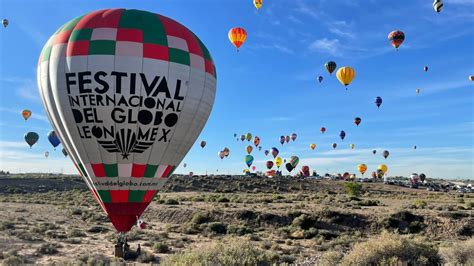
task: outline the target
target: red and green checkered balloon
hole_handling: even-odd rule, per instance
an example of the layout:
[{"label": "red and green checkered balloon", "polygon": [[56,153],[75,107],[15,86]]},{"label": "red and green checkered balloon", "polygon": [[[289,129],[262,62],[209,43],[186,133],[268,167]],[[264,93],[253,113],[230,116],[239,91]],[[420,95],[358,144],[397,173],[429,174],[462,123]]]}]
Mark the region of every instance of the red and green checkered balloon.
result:
[{"label": "red and green checkered balloon", "polygon": [[93,12],[72,20],[58,29],[48,41],[41,52],[37,70],[38,84],[43,103],[53,127],[65,149],[96,198],[118,231],[125,232],[129,230],[190,149],[206,123],[214,102],[216,87],[216,69],[209,52],[197,36],[184,26],[169,18],[145,11],[120,9],[108,9]]}]

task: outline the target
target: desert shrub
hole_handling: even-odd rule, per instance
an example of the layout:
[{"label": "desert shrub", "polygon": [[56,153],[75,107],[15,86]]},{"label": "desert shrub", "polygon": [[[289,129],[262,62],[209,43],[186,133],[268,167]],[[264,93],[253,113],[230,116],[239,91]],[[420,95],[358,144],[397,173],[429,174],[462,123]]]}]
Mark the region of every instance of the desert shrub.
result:
[{"label": "desert shrub", "polygon": [[462,203],[461,204],[465,203],[465,202],[464,198],[459,198],[455,201],[458,203]]},{"label": "desert shrub", "polygon": [[360,206],[378,206],[380,202],[377,200],[364,200],[366,199],[359,201],[357,204]]},{"label": "desert shrub", "polygon": [[296,218],[292,221],[292,226],[302,228],[300,229],[306,230],[312,227],[315,223],[316,222],[314,218],[310,217],[311,216],[304,214],[302,214]]},{"label": "desert shrub", "polygon": [[424,220],[422,216],[415,215],[408,211],[403,211],[393,214],[389,217],[383,220],[382,223],[385,229],[395,229],[402,233],[418,233],[425,227]]},{"label": "desert shrub", "polygon": [[342,261],[342,265],[379,265],[403,263],[407,263],[417,265],[437,265],[441,264],[442,260],[438,252],[437,248],[424,239],[419,237],[415,237],[407,235],[400,235],[393,233],[382,232],[382,235],[371,238],[365,242],[355,244],[354,247],[346,257]]},{"label": "desert shrub", "polygon": [[170,250],[168,244],[167,244],[163,242],[158,242],[153,245],[153,248],[154,252],[159,253],[168,253]]},{"label": "desert shrub", "polygon": [[63,231],[49,230],[45,232],[45,236],[50,237],[48,238],[61,239],[67,239],[67,236],[65,232]]},{"label": "desert shrub", "polygon": [[0,229],[1,231],[10,229],[14,229],[15,227],[14,223],[7,221],[1,221],[0,224]]},{"label": "desert shrub", "polygon": [[172,255],[167,258],[163,261],[163,266],[186,265],[224,265],[229,266],[252,265],[271,265],[270,254],[266,251],[258,248],[253,244],[239,240],[234,240],[229,243],[218,243],[204,248],[200,247],[192,250]]},{"label": "desert shrub", "polygon": [[71,215],[82,215],[82,213],[83,213],[81,209],[77,208],[75,210],[74,208],[71,212]]},{"label": "desert shrub", "polygon": [[354,196],[360,196],[362,188],[362,185],[358,183],[354,182],[346,182],[345,184],[344,182],[344,187],[347,194]]},{"label": "desert shrub", "polygon": [[290,217],[295,218],[303,214],[301,211],[302,210],[291,209],[287,211],[287,215]]},{"label": "desert shrub", "polygon": [[94,226],[90,227],[87,231],[87,232],[92,233],[105,233],[109,231],[109,229],[105,227],[101,226]]},{"label": "desert shrub", "polygon": [[169,205],[179,205],[179,201],[175,199],[171,198],[167,199],[166,200],[164,203],[164,204]]},{"label": "desert shrub", "polygon": [[277,194],[273,194],[271,198],[273,200],[281,200],[286,198],[282,195]]},{"label": "desert shrub", "polygon": [[46,244],[42,244],[36,251],[38,253],[44,255],[51,255],[59,253],[58,248],[62,247],[60,245],[52,243],[44,243]]},{"label": "desert shrub", "polygon": [[451,244],[447,247],[441,248],[440,252],[445,262],[449,265],[474,265],[474,238],[471,238],[465,241],[462,241]]},{"label": "desert shrub", "polygon": [[245,226],[241,226],[229,225],[228,229],[228,233],[231,234],[242,236],[242,235],[254,233],[252,232],[254,231],[250,228]]},{"label": "desert shrub", "polygon": [[343,254],[339,252],[335,251],[327,251],[322,254],[318,261],[318,264],[316,265],[339,265],[340,262],[343,256]]},{"label": "desert shrub", "polygon": [[24,230],[14,230],[10,233],[20,239],[28,241],[41,241],[43,240],[41,235]]},{"label": "desert shrub", "polygon": [[56,225],[51,223],[41,223],[32,229],[32,231],[33,233],[44,234],[46,231],[59,229],[60,228]]},{"label": "desert shrub", "polygon": [[213,222],[208,225],[208,230],[213,233],[218,234],[226,234],[227,232],[227,226],[224,224],[220,222]]},{"label": "desert shrub", "polygon": [[416,201],[415,199],[414,206],[419,209],[423,209],[427,206],[427,202],[423,200],[419,199],[417,199]]},{"label": "desert shrub", "polygon": [[216,199],[216,202],[223,203],[227,203],[231,201],[226,197],[224,196],[220,196],[220,197]]},{"label": "desert shrub", "polygon": [[25,261],[23,257],[16,255],[12,255],[14,256],[9,256],[2,260],[2,265],[10,266],[11,265],[24,265],[25,263]]},{"label": "desert shrub", "polygon": [[196,212],[193,216],[191,222],[195,224],[201,224],[206,223],[210,221],[210,216],[208,212]]},{"label": "desert shrub", "polygon": [[470,209],[474,208],[474,201],[470,201],[472,202],[468,202],[466,205],[466,208]]}]

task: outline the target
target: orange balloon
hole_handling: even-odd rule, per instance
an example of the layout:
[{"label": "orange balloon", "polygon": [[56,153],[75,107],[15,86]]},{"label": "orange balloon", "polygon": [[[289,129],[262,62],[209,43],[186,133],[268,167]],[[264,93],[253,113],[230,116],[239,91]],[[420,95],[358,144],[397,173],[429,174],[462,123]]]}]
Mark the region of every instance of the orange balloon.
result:
[{"label": "orange balloon", "polygon": [[26,120],[31,116],[32,112],[30,110],[26,109],[25,109],[23,110],[22,111],[22,115],[25,120]]},{"label": "orange balloon", "polygon": [[228,37],[231,42],[237,49],[237,51],[240,47],[245,41],[247,37],[247,33],[246,33],[245,29],[238,27],[234,28],[232,28],[229,30]]}]

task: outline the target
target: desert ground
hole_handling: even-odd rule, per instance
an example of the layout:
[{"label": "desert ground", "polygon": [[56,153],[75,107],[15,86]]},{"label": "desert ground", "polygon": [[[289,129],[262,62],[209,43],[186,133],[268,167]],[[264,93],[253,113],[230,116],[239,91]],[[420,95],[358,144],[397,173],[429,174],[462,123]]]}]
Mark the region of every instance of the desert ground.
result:
[{"label": "desert ground", "polygon": [[173,176],[141,217],[149,224],[146,229],[133,228],[127,235],[132,251],[140,244],[141,252],[126,260],[114,257],[114,247],[117,237],[115,230],[79,177],[0,178],[0,262],[7,265],[26,264],[110,264],[121,263],[179,265],[270,265],[274,264],[319,265],[356,265],[410,263],[415,265],[456,264],[474,265],[474,193],[437,192],[373,183],[364,183],[354,188],[343,181],[277,178],[211,177],[186,178]]}]

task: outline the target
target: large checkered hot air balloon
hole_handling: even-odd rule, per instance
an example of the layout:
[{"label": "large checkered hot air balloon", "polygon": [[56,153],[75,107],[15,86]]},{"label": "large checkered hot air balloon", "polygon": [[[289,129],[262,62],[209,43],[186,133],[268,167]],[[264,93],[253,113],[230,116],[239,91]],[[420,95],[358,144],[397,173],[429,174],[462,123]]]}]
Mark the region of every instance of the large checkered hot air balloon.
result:
[{"label": "large checkered hot air balloon", "polygon": [[93,12],[73,19],[58,29],[47,42],[41,53],[37,70],[39,91],[48,116],[64,147],[97,200],[119,233],[130,230],[155,195],[180,163],[197,138],[209,117],[214,101],[216,89],[216,73],[215,66],[208,50],[195,34],[178,22],[161,15],[139,10],[109,9]]}]

